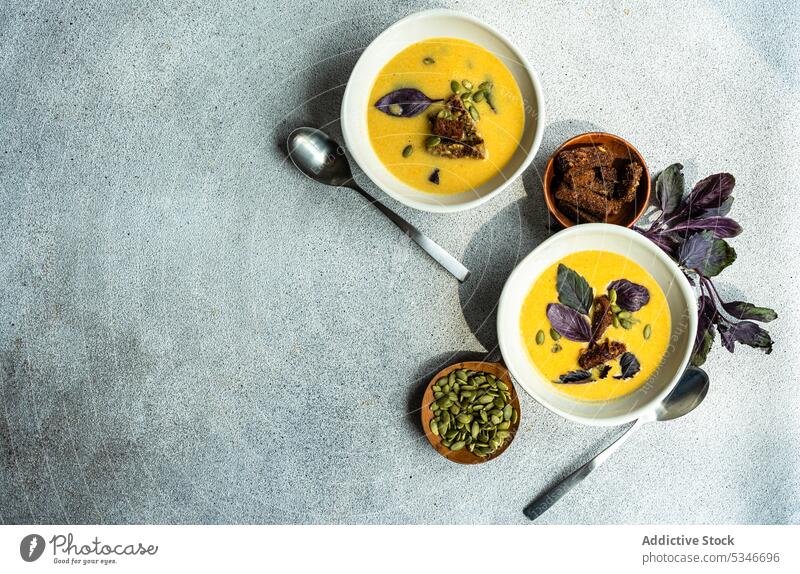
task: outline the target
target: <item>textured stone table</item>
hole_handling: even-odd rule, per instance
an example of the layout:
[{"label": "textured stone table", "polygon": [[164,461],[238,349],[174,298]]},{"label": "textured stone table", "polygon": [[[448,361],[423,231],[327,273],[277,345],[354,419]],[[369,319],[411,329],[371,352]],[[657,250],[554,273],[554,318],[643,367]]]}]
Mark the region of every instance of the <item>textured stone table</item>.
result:
[{"label": "textured stone table", "polygon": [[[615,132],[633,141],[655,171],[680,160],[690,182],[719,170],[737,177],[734,212],[746,233],[733,241],[740,258],[718,281],[723,293],[774,306],[782,317],[770,327],[777,344],[771,357],[746,348],[732,355],[717,347],[706,365],[714,384],[703,407],[684,420],[646,427],[586,483],[541,518],[543,523],[799,523],[800,519],[798,340],[798,233],[792,217],[798,203],[798,40],[796,3],[698,2],[695,6],[638,3],[484,2],[251,2],[237,6],[150,2],[40,3],[11,0],[0,7],[0,390],[0,519],[4,522],[524,523],[521,509],[532,496],[590,456],[621,431],[572,425],[523,396],[523,430],[506,454],[489,464],[470,469],[449,463],[431,449],[418,429],[416,407],[426,377],[449,361],[482,353],[495,345],[493,306],[510,268],[552,231],[542,202],[539,174],[548,155],[565,138],[593,128]],[[501,196],[473,212],[444,216],[416,212],[382,198],[468,264],[474,277],[461,288],[354,193],[315,186],[287,166],[280,145],[291,126],[321,124],[339,136],[338,112],[345,81],[360,52],[386,25],[415,10],[446,5],[478,15],[510,35],[541,75],[548,107],[544,142],[532,167]]]}]

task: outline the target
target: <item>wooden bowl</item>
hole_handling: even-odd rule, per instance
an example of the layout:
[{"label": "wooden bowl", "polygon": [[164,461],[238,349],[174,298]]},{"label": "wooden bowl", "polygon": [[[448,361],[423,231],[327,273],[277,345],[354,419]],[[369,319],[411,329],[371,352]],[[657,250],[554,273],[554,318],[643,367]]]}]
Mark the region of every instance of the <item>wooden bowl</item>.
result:
[{"label": "wooden bowl", "polygon": [[[436,451],[449,460],[461,464],[476,464],[486,462],[499,456],[506,450],[513,440],[519,427],[522,416],[518,396],[508,371],[502,364],[491,362],[470,361],[453,364],[443,369],[432,378],[425,392],[422,400],[421,417],[422,425],[427,438]],[[472,453],[466,448],[456,451],[452,451],[442,444],[442,437],[433,434],[430,430],[430,422],[434,415],[429,406],[434,400],[432,387],[435,381],[459,369],[468,369],[490,373],[508,385],[511,396],[511,403],[514,409],[519,413],[516,424],[512,423],[509,429],[510,436],[504,444],[491,454],[485,457],[481,457]]]},{"label": "wooden bowl", "polygon": [[627,204],[615,215],[608,218],[607,223],[630,227],[641,217],[647,207],[651,192],[651,184],[649,170],[644,159],[635,147],[624,139],[612,134],[601,132],[588,132],[574,137],[566,141],[552,154],[547,163],[545,170],[543,184],[544,196],[548,209],[559,222],[565,227],[576,225],[576,221],[559,210],[555,196],[555,192],[561,181],[561,175],[555,164],[555,160],[562,151],[588,145],[603,145],[610,151],[613,156],[637,161],[643,166],[643,173],[634,201]]}]

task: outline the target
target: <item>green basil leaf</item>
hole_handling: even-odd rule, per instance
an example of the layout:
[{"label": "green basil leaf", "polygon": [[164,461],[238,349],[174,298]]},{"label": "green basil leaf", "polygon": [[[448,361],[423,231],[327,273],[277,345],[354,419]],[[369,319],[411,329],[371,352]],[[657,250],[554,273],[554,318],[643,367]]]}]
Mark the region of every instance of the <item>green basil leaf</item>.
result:
[{"label": "green basil leaf", "polygon": [[586,280],[579,274],[575,271],[560,263],[557,272],[557,287],[559,302],[585,315],[588,315],[592,306],[594,298],[593,291]]}]

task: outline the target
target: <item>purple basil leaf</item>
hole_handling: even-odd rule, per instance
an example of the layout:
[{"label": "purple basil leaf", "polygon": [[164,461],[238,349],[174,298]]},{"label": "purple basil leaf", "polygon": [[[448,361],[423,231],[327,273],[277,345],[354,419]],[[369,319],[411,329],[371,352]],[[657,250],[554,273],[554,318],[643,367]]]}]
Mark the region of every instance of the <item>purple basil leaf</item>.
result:
[{"label": "purple basil leaf", "polygon": [[663,233],[656,231],[645,230],[636,226],[634,230],[647,238],[659,247],[673,259],[677,259],[677,251],[680,244],[676,239],[672,237],[667,233]]},{"label": "purple basil leaf", "polygon": [[613,377],[617,379],[629,379],[636,375],[641,369],[640,363],[633,353],[629,352],[625,352],[620,358],[621,374]]},{"label": "purple basil leaf", "polygon": [[382,97],[375,103],[375,107],[388,115],[407,118],[414,117],[422,113],[433,103],[441,100],[432,100],[420,91],[412,88],[402,88],[389,93]]},{"label": "purple basil leaf", "polygon": [[680,232],[703,231],[707,230],[712,232],[715,237],[720,239],[734,237],[741,233],[742,229],[736,221],[730,218],[721,216],[713,216],[700,219],[691,219],[678,224],[670,229],[670,233],[675,233]]},{"label": "purple basil leaf", "polygon": [[691,235],[681,246],[678,259],[680,264],[689,269],[698,270],[702,268],[703,264],[709,253],[713,239],[713,235],[709,232],[702,232]]},{"label": "purple basil leaf", "polygon": [[636,312],[649,302],[650,298],[650,294],[646,287],[629,281],[625,279],[621,279],[610,282],[607,288],[608,290],[614,289],[617,295],[616,304],[627,311]]},{"label": "purple basil leaf", "polygon": [[591,338],[591,330],[590,325],[585,316],[579,313],[570,307],[559,303],[552,303],[547,305],[546,314],[553,328],[562,336],[570,340],[578,342],[590,342]]},{"label": "purple basil leaf", "polygon": [[708,217],[723,216],[727,216],[731,209],[734,199],[731,195],[718,207],[707,209],[698,216],[702,218]]},{"label": "purple basil leaf", "polygon": [[761,307],[757,307],[750,303],[739,301],[731,301],[733,302],[723,303],[723,307],[727,313],[738,320],[753,320],[763,322],[769,322],[777,318],[776,312],[772,309]]},{"label": "purple basil leaf", "polygon": [[611,365],[604,364],[599,367],[598,368],[598,378],[601,379],[605,379],[611,369]]},{"label": "purple basil leaf", "polygon": [[755,323],[750,321],[741,321],[741,322],[729,324],[720,324],[718,327],[723,344],[732,353],[734,349],[734,341],[750,346],[750,347],[763,349],[766,354],[772,353],[773,342],[768,332]]},{"label": "purple basil leaf", "polygon": [[592,377],[591,372],[583,370],[574,370],[559,376],[558,380],[553,382],[559,384],[582,384],[592,382]]},{"label": "purple basil leaf", "polygon": [[594,298],[593,291],[586,280],[578,273],[572,269],[560,263],[557,269],[557,289],[559,302],[583,314],[588,315],[592,306]]},{"label": "purple basil leaf", "polygon": [[711,231],[704,231],[691,235],[682,245],[679,254],[679,263],[685,267],[696,271],[703,276],[710,277],[716,276],[736,259],[736,251],[721,239],[715,239]]},{"label": "purple basil leaf", "polygon": [[733,335],[733,331],[728,328],[726,324],[720,324],[718,329],[720,336],[720,340],[723,346],[727,350],[731,353],[733,353],[735,348],[735,340]]},{"label": "purple basil leaf", "polygon": [[701,366],[705,361],[708,352],[712,346],[715,334],[715,329],[714,325],[718,320],[718,314],[713,300],[708,295],[701,295],[698,300],[698,323],[697,332],[693,348],[692,366]]},{"label": "purple basil leaf", "polygon": [[686,199],[687,206],[692,213],[696,213],[706,209],[720,208],[732,193],[735,183],[735,179],[731,174],[725,173],[720,173],[709,176],[697,183]]},{"label": "purple basil leaf", "polygon": [[699,367],[705,363],[708,353],[712,347],[715,335],[715,330],[713,325],[710,325],[710,327],[702,332],[698,331],[698,339],[693,349],[693,352],[690,363],[692,366]]},{"label": "purple basil leaf", "polygon": [[684,192],[684,177],[682,173],[683,166],[678,162],[667,167],[660,173],[656,179],[656,195],[661,209],[663,213],[661,217],[667,217],[673,214],[679,208]]}]

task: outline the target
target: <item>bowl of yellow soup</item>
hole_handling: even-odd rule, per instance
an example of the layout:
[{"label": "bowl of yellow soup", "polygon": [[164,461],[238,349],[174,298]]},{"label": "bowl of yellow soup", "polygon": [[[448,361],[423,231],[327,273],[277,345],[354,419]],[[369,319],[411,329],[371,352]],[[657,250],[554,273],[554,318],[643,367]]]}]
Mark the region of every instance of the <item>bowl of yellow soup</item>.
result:
[{"label": "bowl of yellow soup", "polygon": [[498,310],[498,338],[504,361],[517,382],[542,405],[569,419],[589,425],[616,425],[631,421],[652,410],[674,387],[689,362],[697,328],[696,300],[688,280],[672,260],[656,246],[635,231],[611,224],[584,224],[561,231],[541,244],[519,263],[506,282],[500,298]]},{"label": "bowl of yellow soup", "polygon": [[432,212],[453,212],[476,207],[497,195],[529,165],[540,144],[544,127],[544,101],[538,77],[523,55],[499,31],[469,15],[438,8],[414,14],[390,26],[368,46],[353,69],[342,101],[341,124],[347,150],[366,175],[387,194],[410,207]]}]

